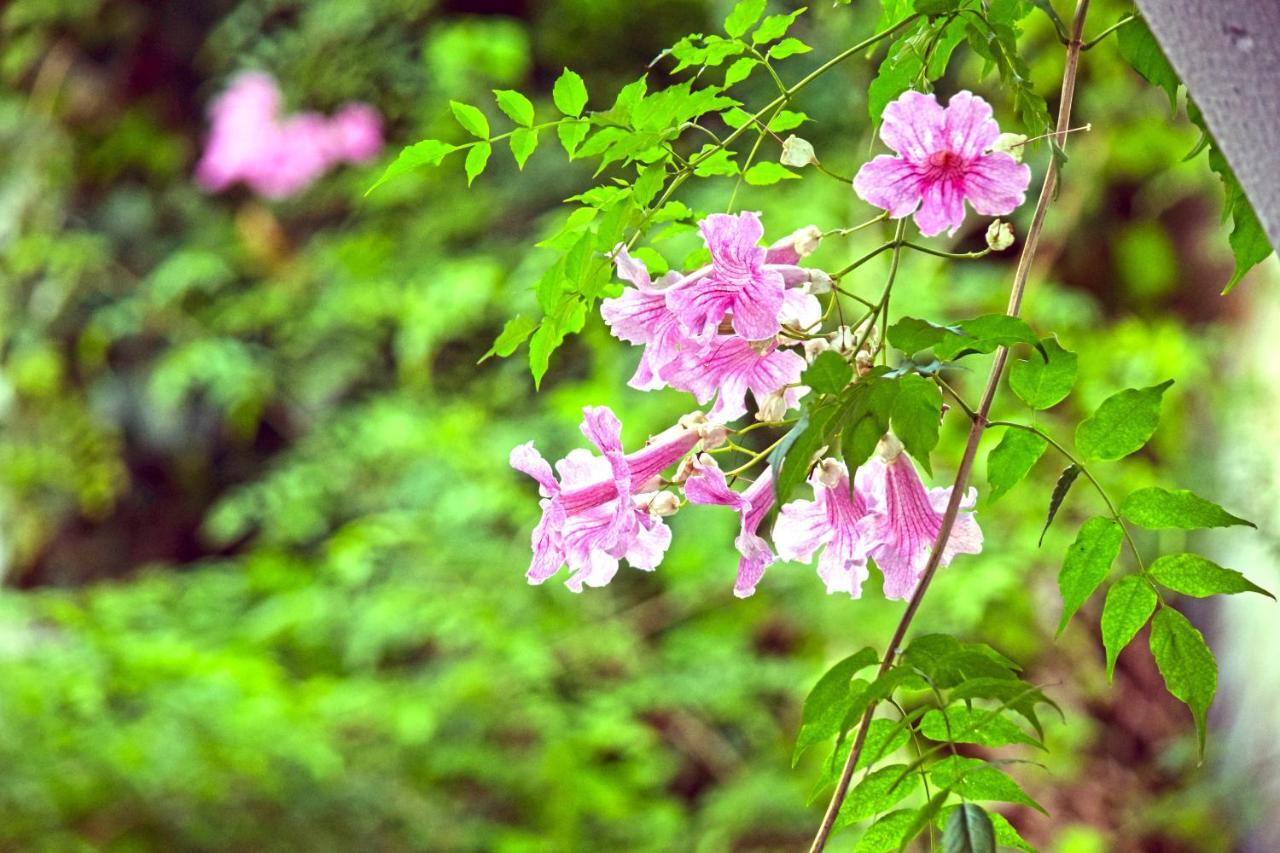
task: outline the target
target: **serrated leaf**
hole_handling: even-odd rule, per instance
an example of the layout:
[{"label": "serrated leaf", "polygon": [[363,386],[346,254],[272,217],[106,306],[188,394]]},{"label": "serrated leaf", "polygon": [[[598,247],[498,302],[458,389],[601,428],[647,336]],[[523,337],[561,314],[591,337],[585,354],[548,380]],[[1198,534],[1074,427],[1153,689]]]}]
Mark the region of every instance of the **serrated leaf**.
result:
[{"label": "serrated leaf", "polygon": [[951,690],[950,697],[952,702],[976,698],[996,699],[1025,719],[1035,728],[1037,734],[1043,739],[1043,732],[1035,707],[1040,704],[1047,704],[1061,713],[1059,707],[1040,690],[1019,679],[978,677],[965,680]]},{"label": "serrated leaf", "polygon": [[588,99],[588,94],[582,76],[565,67],[553,87],[552,97],[555,105],[564,115],[576,118],[582,115]]},{"label": "serrated leaf", "polygon": [[377,181],[366,191],[366,195],[385,183],[394,178],[427,165],[434,166],[439,165],[448,154],[457,149],[457,147],[437,140],[428,139],[403,148],[395,160],[384,171]]},{"label": "serrated leaf", "polygon": [[920,785],[920,778],[915,772],[903,774],[909,765],[893,764],[869,773],[855,786],[851,788],[835,820],[834,829],[840,829],[868,819],[887,810],[912,793]]},{"label": "serrated leaf", "polygon": [[1162,556],[1151,565],[1149,572],[1156,581],[1167,588],[1181,594],[1199,598],[1220,594],[1234,594],[1246,592],[1255,592],[1275,599],[1274,595],[1250,581],[1240,572],[1223,567],[1206,558],[1189,553]]},{"label": "serrated leaf", "polygon": [[788,14],[780,14],[767,16],[752,35],[752,42],[756,45],[762,45],[783,37],[787,32],[797,17],[805,11],[807,7],[801,7]]},{"label": "serrated leaf", "polygon": [[739,174],[739,167],[733,159],[733,152],[724,148],[717,149],[707,144],[692,161],[695,174],[700,177],[725,176],[733,176]]},{"label": "serrated leaf", "polygon": [[1077,426],[1075,437],[1076,445],[1084,456],[1097,459],[1112,460],[1122,458],[1142,448],[1158,428],[1162,395],[1174,382],[1168,380],[1158,385],[1140,389],[1127,389],[1107,398],[1092,415]]},{"label": "serrated leaf", "polygon": [[574,158],[579,147],[589,131],[590,127],[589,122],[585,120],[562,122],[557,125],[557,134],[562,146],[570,158]]},{"label": "serrated leaf", "polygon": [[808,45],[799,39],[794,37],[787,37],[771,47],[768,53],[769,57],[776,60],[781,60],[796,55],[810,52],[813,49]]},{"label": "serrated leaf", "polygon": [[854,853],[887,853],[898,850],[907,840],[906,833],[914,823],[915,809],[903,809],[888,813],[871,825],[859,838],[854,848]]},{"label": "serrated leaf", "polygon": [[1229,513],[1216,504],[1199,496],[1188,490],[1168,490],[1157,487],[1148,487],[1133,492],[1122,501],[1119,510],[1122,516],[1136,524],[1149,529],[1195,529],[1225,527],[1239,525],[1257,527],[1253,523]]},{"label": "serrated leaf", "polygon": [[942,853],[995,853],[995,831],[991,820],[982,808],[972,803],[962,803],[950,812],[942,837]]},{"label": "serrated leaf", "polygon": [[744,179],[748,184],[756,186],[766,186],[774,184],[782,180],[790,180],[797,179],[801,176],[775,162],[765,161],[753,164],[744,174]]},{"label": "serrated leaf", "polygon": [[1068,549],[1058,580],[1063,603],[1063,610],[1057,633],[1061,634],[1071,617],[1088,598],[1109,573],[1112,564],[1118,555],[1124,539],[1124,529],[1112,518],[1094,517],[1085,522],[1072,545]]},{"label": "serrated leaf", "polygon": [[486,117],[478,108],[462,102],[451,100],[450,107],[456,120],[467,132],[480,139],[487,140],[490,134],[489,124]]},{"label": "serrated leaf", "polygon": [[538,131],[522,128],[517,128],[509,138],[509,145],[518,168],[522,170],[527,160],[537,148],[538,142]]},{"label": "serrated leaf", "polygon": [[1144,21],[1140,18],[1135,18],[1118,29],[1117,35],[1119,52],[1137,72],[1149,82],[1165,91],[1169,98],[1171,111],[1177,109],[1177,94],[1180,80]]},{"label": "serrated leaf", "polygon": [[506,357],[512,354],[515,350],[533,331],[538,326],[538,322],[522,315],[518,314],[507,322],[491,347],[480,360],[482,362],[493,356]]},{"label": "serrated leaf", "polygon": [[735,60],[726,71],[723,84],[726,89],[748,78],[756,66],[759,65],[759,60],[751,57],[743,57]]},{"label": "serrated leaf", "polygon": [[855,675],[861,670],[876,664],[880,660],[874,648],[866,647],[834,664],[818,681],[806,697],[802,712],[802,722],[793,755],[793,766],[807,748],[838,733],[846,712],[846,706],[852,699],[850,686]]},{"label": "serrated leaf", "polygon": [[840,394],[853,378],[853,369],[847,360],[834,350],[827,350],[822,352],[804,372],[801,377],[801,383],[819,394]]},{"label": "serrated leaf", "polygon": [[809,119],[806,113],[786,110],[781,110],[768,122],[767,126],[769,130],[775,133],[781,133],[795,129]]},{"label": "serrated leaf", "polygon": [[1037,410],[1048,409],[1060,402],[1068,396],[1076,383],[1078,355],[1063,348],[1054,337],[1047,337],[1040,342],[1045,358],[1020,359],[1014,362],[1010,369],[1009,383],[1012,390],[1023,402]]},{"label": "serrated leaf", "polygon": [[1048,448],[1048,442],[1041,436],[1031,431],[1014,428],[1007,428],[999,444],[989,452],[987,463],[987,477],[990,488],[990,500],[994,502],[1018,483],[1022,481]]},{"label": "serrated leaf", "polygon": [[1207,712],[1213,701],[1217,685],[1217,664],[1201,633],[1180,613],[1171,607],[1163,607],[1154,615],[1149,643],[1151,651],[1170,693],[1189,707],[1195,720],[1201,756],[1204,754]]},{"label": "serrated leaf", "polygon": [[492,146],[486,142],[481,142],[473,145],[468,152],[465,162],[464,167],[467,178],[468,186],[472,183],[476,177],[483,173],[492,152]]},{"label": "serrated leaf", "polygon": [[[1208,160],[1211,170],[1217,174],[1222,182],[1225,194],[1224,207],[1224,218],[1229,214],[1232,220],[1232,230],[1229,236],[1229,243],[1235,262],[1233,275],[1223,290],[1224,294],[1230,291],[1251,268],[1272,254],[1272,247],[1248,198],[1234,173],[1216,145],[1210,149]],[[1200,125],[1205,136],[1209,136],[1198,110],[1189,109],[1192,118]]]},{"label": "serrated leaf", "polygon": [[920,731],[926,738],[941,743],[971,743],[989,746],[1003,746],[1013,744],[1022,744],[1040,747],[1039,741],[1026,734],[1018,725],[1005,717],[982,709],[973,709],[962,706],[951,706],[944,710],[932,709],[921,718]]},{"label": "serrated leaf", "polygon": [[1133,639],[1150,618],[1157,605],[1158,597],[1150,583],[1140,575],[1130,575],[1113,584],[1107,593],[1101,618],[1101,634],[1106,654],[1106,664],[1108,681],[1112,679],[1116,662],[1120,653]]},{"label": "serrated leaf", "polygon": [[734,39],[742,37],[760,18],[764,11],[766,4],[765,0],[739,0],[724,21],[724,27],[727,34]]},{"label": "serrated leaf", "polygon": [[1038,541],[1038,545],[1042,545],[1045,536],[1072,485],[1081,473],[1081,469],[1074,464],[1066,467],[1059,477],[1052,492],[1045,523]]},{"label": "serrated leaf", "polygon": [[941,419],[942,398],[937,384],[916,374],[907,374],[898,380],[898,392],[894,402],[891,423],[894,432],[901,441],[907,452],[932,476],[929,453],[937,446]]},{"label": "serrated leaf", "polygon": [[500,109],[516,124],[526,127],[532,126],[534,119],[534,107],[527,97],[515,90],[494,90],[495,99]]},{"label": "serrated leaf", "polygon": [[979,759],[960,756],[950,756],[937,762],[930,768],[929,777],[932,783],[941,788],[947,788],[967,799],[974,800],[989,800],[1027,805],[1047,815],[1044,808],[1027,794],[1017,782],[993,765]]}]

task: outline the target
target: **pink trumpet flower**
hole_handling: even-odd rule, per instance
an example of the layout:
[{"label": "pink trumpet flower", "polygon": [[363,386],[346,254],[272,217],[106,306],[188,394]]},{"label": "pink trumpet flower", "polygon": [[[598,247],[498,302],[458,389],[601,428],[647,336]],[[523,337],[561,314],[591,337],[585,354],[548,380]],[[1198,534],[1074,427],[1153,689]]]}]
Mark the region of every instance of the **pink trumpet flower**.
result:
[{"label": "pink trumpet flower", "polygon": [[692,503],[722,505],[732,507],[740,516],[740,531],[735,541],[740,557],[733,595],[742,598],[752,596],[766,569],[777,559],[767,541],[757,534],[758,527],[774,503],[774,494],[772,468],[765,468],[743,492],[735,492],[729,488],[725,476],[711,456],[702,453],[694,464],[694,473],[684,484],[685,497]]},{"label": "pink trumpet flower", "polygon": [[782,507],[773,531],[774,542],[780,557],[807,563],[818,550],[823,549],[818,561],[818,573],[826,585],[828,593],[844,592],[855,598],[860,598],[862,585],[868,576],[866,532],[870,521],[869,502],[860,489],[851,489],[848,471],[843,463],[834,459],[826,459],[816,467],[809,481],[814,491],[814,501],[800,500],[789,502]]}]

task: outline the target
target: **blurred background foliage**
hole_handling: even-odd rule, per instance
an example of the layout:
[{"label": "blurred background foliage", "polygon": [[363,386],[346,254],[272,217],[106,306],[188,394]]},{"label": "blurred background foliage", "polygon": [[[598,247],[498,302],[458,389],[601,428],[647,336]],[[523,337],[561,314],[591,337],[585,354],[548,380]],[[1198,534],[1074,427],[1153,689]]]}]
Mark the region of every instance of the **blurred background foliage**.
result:
[{"label": "blurred background foliage", "polygon": [[[690,507],[673,520],[675,545],[657,574],[631,572],[584,596],[523,583],[536,495],[505,463],[509,447],[533,437],[553,457],[582,442],[575,425],[586,402],[613,405],[634,445],[690,407],[687,397],[624,390],[636,357],[594,321],[559,353],[538,396],[521,358],[475,365],[548,260],[528,247],[588,176],[545,146],[519,176],[504,151],[470,192],[454,170],[426,171],[363,194],[401,144],[454,133],[447,98],[486,102],[493,87],[542,93],[568,64],[603,102],[684,33],[716,30],[725,0],[360,0],[228,0],[162,5],[139,0],[10,0],[0,11],[0,706],[0,850],[793,850],[805,845],[819,813],[808,801],[820,757],[789,767],[801,699],[826,664],[864,644],[883,644],[901,609],[872,591],[859,603],[825,596],[810,568],[776,565],[752,600],[733,600],[732,518],[714,508]],[[1212,494],[1214,425],[1231,402],[1219,368],[1268,268],[1222,299],[1231,264],[1218,218],[1220,192],[1203,162],[1180,163],[1198,136],[1104,44],[1086,55],[1073,147],[1026,316],[1081,353],[1080,409],[1044,419],[1057,433],[1117,388],[1177,379],[1156,444],[1106,477],[1119,490],[1171,473]],[[1049,732],[1053,751],[1019,776],[1054,816],[1009,812],[1026,837],[1050,850],[1232,850],[1269,803],[1213,767],[1195,770],[1185,711],[1166,697],[1143,650],[1123,655],[1116,686],[1107,687],[1089,615],[1055,644],[1056,570],[1068,533],[1034,544],[1058,468],[1044,462],[1017,496],[978,504],[989,550],[942,573],[919,624],[983,640],[1020,661],[1069,711]],[[239,69],[274,73],[292,110],[368,100],[385,116],[390,145],[383,161],[337,172],[287,202],[263,203],[240,189],[211,198],[191,182],[209,101]],[[894,299],[899,313],[960,317],[1002,308],[1010,271],[1008,258],[957,266],[911,256]],[[850,174],[872,149],[864,98],[872,67],[856,60],[802,96],[810,138],[829,167]],[[811,222],[828,229],[867,218],[847,186],[817,178],[740,195],[776,236]],[[798,74],[875,24],[876,3],[814,7],[797,26],[816,52],[788,61]],[[1046,17],[1034,16],[1026,37],[1036,88],[1054,102],[1062,54]],[[964,426],[952,415],[936,460],[938,483],[947,482]],[[828,241],[814,262],[838,267],[876,241]],[[721,208],[732,183],[718,178],[684,199],[697,209]],[[979,64],[962,50],[943,91],[978,84]],[[1110,0],[1092,12],[1098,29],[1129,10]],[[1081,517],[1097,509],[1082,489],[1063,511]],[[980,246],[982,222],[954,242]]]}]

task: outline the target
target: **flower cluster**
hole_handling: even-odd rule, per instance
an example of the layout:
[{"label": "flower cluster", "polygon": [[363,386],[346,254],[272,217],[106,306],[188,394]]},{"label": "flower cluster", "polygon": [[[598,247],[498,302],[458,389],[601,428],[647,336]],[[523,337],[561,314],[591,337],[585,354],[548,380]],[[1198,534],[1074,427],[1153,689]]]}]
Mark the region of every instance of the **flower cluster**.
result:
[{"label": "flower cluster", "polygon": [[300,190],[339,163],[368,161],[382,148],[381,120],[374,108],[360,103],[345,104],[330,118],[310,111],[281,117],[281,94],[274,80],[266,74],[251,72],[239,75],[210,108],[211,132],[196,170],[196,179],[207,191],[218,192],[241,180],[256,193],[270,199],[284,198]]},{"label": "flower cluster", "polygon": [[[567,563],[571,590],[609,583],[623,558],[636,569],[653,570],[661,561],[672,536],[664,521],[686,502],[729,507],[740,516],[740,530],[735,542],[740,557],[734,591],[739,597],[751,596],[767,568],[778,559],[809,561],[817,555],[817,571],[829,592],[859,597],[872,560],[882,573],[887,598],[909,598],[925,571],[952,489],[927,489],[895,435],[886,433],[872,458],[853,473],[838,458],[812,458],[811,497],[778,507],[769,542],[762,528],[775,505],[774,471],[768,466],[751,478],[742,475],[764,455],[733,471],[722,471],[713,454],[724,447],[732,422],[747,414],[750,393],[758,420],[777,423],[811,391],[800,383],[807,365],[828,349],[852,363],[854,380],[866,373],[881,345],[873,326],[820,333],[825,316],[818,296],[832,291],[832,276],[800,263],[817,249],[823,233],[812,225],[766,247],[759,213],[713,214],[698,223],[711,262],[690,272],[669,272],[655,282],[644,264],[619,245],[612,254],[618,275],[627,285],[619,296],[603,300],[601,314],[615,337],[643,348],[631,387],[644,391],[670,387],[689,393],[709,411],[692,413],[633,453],[623,451],[620,421],[605,407],[586,408],[582,430],[600,454],[575,449],[552,469],[529,442],[511,451],[511,465],[538,481],[543,516],[533,533],[529,581],[541,584]],[[1022,202],[1031,175],[1011,154],[993,149],[999,132],[987,103],[967,92],[958,93],[944,110],[931,95],[909,92],[885,108],[882,138],[899,156],[880,156],[863,166],[853,183],[857,194],[895,219],[913,214],[923,234],[930,236],[962,224],[965,200],[980,214],[1005,215]],[[972,511],[977,495],[968,490],[939,565],[948,565],[957,553],[979,553],[983,538]]]}]

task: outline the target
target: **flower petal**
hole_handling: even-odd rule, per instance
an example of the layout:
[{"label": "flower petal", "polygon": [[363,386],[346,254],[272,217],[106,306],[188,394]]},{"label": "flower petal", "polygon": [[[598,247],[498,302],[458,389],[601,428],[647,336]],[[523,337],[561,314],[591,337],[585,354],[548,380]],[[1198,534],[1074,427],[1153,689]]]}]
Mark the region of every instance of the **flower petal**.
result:
[{"label": "flower petal", "polygon": [[945,111],[938,103],[934,95],[912,91],[908,91],[886,106],[882,115],[881,139],[893,150],[911,162],[920,163],[944,144]]},{"label": "flower petal", "polygon": [[942,141],[947,149],[968,159],[979,156],[994,143],[999,134],[999,127],[992,117],[992,108],[984,99],[968,91],[960,91],[951,97],[945,110]]},{"label": "flower petal", "polygon": [[966,198],[977,213],[990,216],[1000,216],[1010,213],[1023,203],[1031,177],[1030,168],[1025,164],[1018,163],[1006,152],[994,152],[977,157],[969,166],[964,177],[964,190]]},{"label": "flower petal", "polygon": [[924,190],[924,184],[915,167],[903,159],[886,155],[879,155],[861,167],[854,179],[853,187],[858,196],[868,203],[886,210],[892,218],[901,218],[913,212],[920,203]]}]

